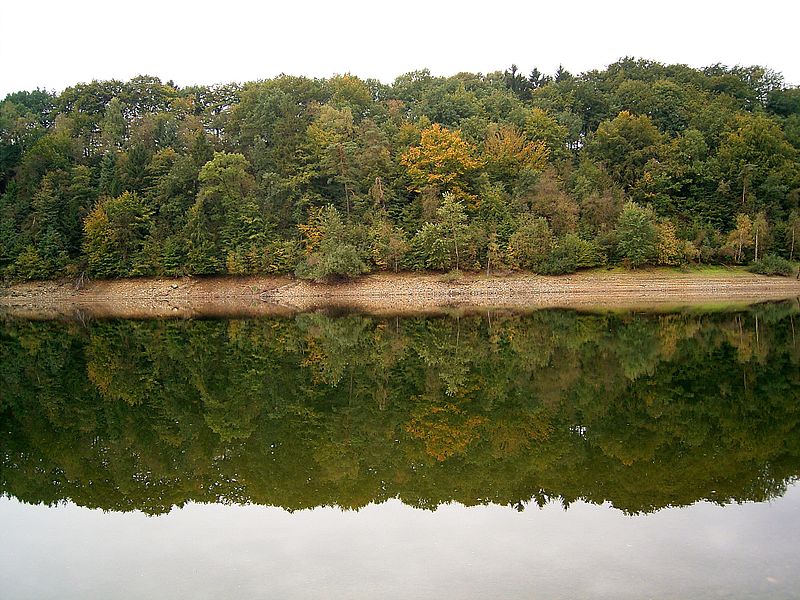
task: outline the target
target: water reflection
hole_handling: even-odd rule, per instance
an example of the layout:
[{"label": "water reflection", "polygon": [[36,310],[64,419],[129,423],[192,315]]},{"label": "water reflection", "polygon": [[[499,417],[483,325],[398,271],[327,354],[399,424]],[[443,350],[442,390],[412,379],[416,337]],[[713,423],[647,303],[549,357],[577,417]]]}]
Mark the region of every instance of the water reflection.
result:
[{"label": "water reflection", "polygon": [[0,491],[25,502],[53,504],[67,499],[81,506],[158,514],[191,501],[270,505],[292,510],[321,506],[357,508],[395,498],[412,507],[431,508],[453,501],[469,506],[493,503],[520,508],[526,503],[608,503],[627,513],[650,513],[669,506],[765,500],[781,496],[800,471],[800,343],[795,338],[796,303],[764,305],[733,313],[608,314],[544,311],[523,315],[389,319],[308,314],[292,318],[221,321],[103,321],[84,323],[6,321],[0,329]]},{"label": "water reflection", "polygon": [[554,504],[521,512],[494,505],[465,508],[453,503],[431,511],[414,509],[394,500],[345,513],[329,506],[290,513],[274,507],[190,504],[167,515],[148,517],[136,512],[104,513],[68,505],[50,508],[0,500],[3,539],[0,548],[0,594],[5,599],[65,600],[162,598],[194,600],[229,598],[308,600],[326,598],[409,600],[463,600],[479,598],[569,600],[588,597],[597,600],[703,600],[710,598],[769,600],[796,598],[800,583],[800,561],[796,552],[799,529],[800,487],[794,486],[777,501],[721,507],[705,503],[633,518],[606,507],[576,502],[566,512]]}]

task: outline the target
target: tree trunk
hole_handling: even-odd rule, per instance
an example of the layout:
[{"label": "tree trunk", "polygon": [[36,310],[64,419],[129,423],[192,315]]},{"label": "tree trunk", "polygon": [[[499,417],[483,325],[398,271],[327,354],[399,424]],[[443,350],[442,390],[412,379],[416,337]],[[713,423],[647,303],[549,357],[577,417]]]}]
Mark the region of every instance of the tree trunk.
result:
[{"label": "tree trunk", "polygon": [[337,148],[339,160],[340,174],[342,176],[344,188],[346,203],[346,208],[348,219],[350,215],[350,193],[349,186],[347,182],[345,166],[345,157],[343,148],[340,143]]},{"label": "tree trunk", "polygon": [[759,238],[759,231],[760,230],[756,229],[755,234],[755,255],[754,257],[755,261],[758,261]]}]

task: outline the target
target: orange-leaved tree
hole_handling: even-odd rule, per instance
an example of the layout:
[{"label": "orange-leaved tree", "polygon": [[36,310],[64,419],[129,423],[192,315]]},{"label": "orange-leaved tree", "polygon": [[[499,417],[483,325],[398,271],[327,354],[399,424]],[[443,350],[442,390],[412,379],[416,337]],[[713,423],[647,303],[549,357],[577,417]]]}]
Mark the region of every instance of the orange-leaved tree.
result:
[{"label": "orange-leaved tree", "polygon": [[419,144],[408,149],[401,157],[401,164],[406,167],[407,173],[411,181],[411,189],[418,192],[432,188],[438,193],[450,192],[457,198],[472,199],[470,192],[472,175],[483,165],[478,158],[475,146],[464,140],[458,130],[448,130],[437,123],[422,131]]}]

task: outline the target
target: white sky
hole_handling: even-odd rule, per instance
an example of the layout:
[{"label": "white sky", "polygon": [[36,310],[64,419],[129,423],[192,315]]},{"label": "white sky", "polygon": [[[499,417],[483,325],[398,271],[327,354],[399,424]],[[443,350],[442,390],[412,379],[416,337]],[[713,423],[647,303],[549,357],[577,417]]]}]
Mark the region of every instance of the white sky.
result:
[{"label": "white sky", "polygon": [[390,82],[399,74],[427,66],[436,75],[450,75],[460,71],[485,72],[501,70],[515,62],[525,74],[535,66],[550,74],[561,64],[574,73],[605,66],[625,55],[700,66],[721,62],[725,64],[762,64],[783,73],[788,84],[800,84],[800,49],[797,26],[800,21],[800,3],[795,0],[744,2],[737,0],[680,0],[649,2],[624,0],[482,1],[401,0],[393,2],[346,0],[245,1],[241,0],[139,0],[132,2],[81,0],[0,0],[0,98],[13,91],[41,87],[58,91],[77,82],[149,74],[184,85],[271,78],[281,72],[318,77],[347,72]]}]

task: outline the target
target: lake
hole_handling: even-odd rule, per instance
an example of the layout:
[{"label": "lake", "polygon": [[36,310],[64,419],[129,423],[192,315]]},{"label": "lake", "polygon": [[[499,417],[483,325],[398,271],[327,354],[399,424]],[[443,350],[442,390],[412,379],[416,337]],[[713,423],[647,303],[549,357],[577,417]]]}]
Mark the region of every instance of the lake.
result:
[{"label": "lake", "polygon": [[670,312],[488,311],[388,317],[318,312],[259,319],[92,320],[34,321],[5,317],[0,326],[0,595],[3,599],[253,598],[556,598],[800,598],[800,304],[789,301],[736,308],[699,308]]}]

